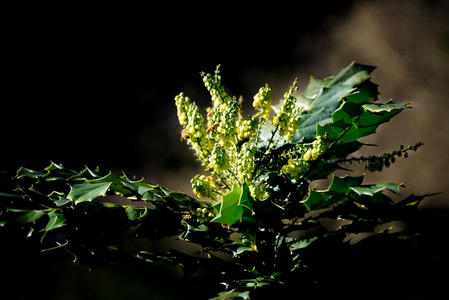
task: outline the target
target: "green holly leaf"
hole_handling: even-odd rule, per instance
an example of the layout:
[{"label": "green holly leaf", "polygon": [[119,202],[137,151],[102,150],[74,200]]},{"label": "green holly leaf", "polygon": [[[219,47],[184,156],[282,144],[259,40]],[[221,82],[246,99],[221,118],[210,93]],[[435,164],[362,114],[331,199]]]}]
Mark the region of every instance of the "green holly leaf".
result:
[{"label": "green holly leaf", "polygon": [[46,214],[46,212],[42,210],[16,210],[12,209],[11,211],[14,212],[24,212],[24,214],[18,217],[14,220],[15,223],[22,224],[27,224],[36,222],[39,219]]},{"label": "green holly leaf", "polygon": [[111,183],[110,190],[111,191],[118,195],[125,197],[132,197],[134,194],[132,188],[130,191],[129,185],[126,185],[126,183],[125,179],[120,177],[116,175],[111,172],[109,172],[106,176],[99,178],[88,180],[88,182],[93,183]]},{"label": "green holly leaf", "polygon": [[323,205],[323,203],[327,202],[332,196],[325,191],[321,191],[309,190],[309,194],[307,198],[307,199],[302,202],[307,208],[309,210],[317,209]]},{"label": "green holly leaf", "polygon": [[339,139],[339,143],[347,143],[352,142],[362,137],[375,133],[378,127],[383,123],[387,122],[403,110],[408,108],[408,103],[397,104],[391,101],[384,104],[367,104],[363,105],[349,101],[346,101],[341,107],[332,114],[332,123],[324,124],[317,124],[317,134],[322,135],[327,134],[330,139],[333,140]]},{"label": "green holly leaf", "polygon": [[110,187],[113,182],[102,182],[98,183],[89,183],[75,184],[71,186],[71,189],[67,197],[73,200],[75,204],[87,201],[91,201],[101,196],[105,196]]},{"label": "green holly leaf", "polygon": [[246,291],[240,292],[242,291],[238,291],[235,289],[231,289],[233,290],[226,291],[219,293],[217,297],[213,298],[211,298],[211,300],[215,300],[232,299],[250,299],[249,295],[250,293],[250,291]]},{"label": "green holly leaf", "polygon": [[408,108],[410,103],[406,103],[398,104],[391,101],[388,102],[384,104],[367,104],[363,105],[363,108],[368,111],[375,113],[384,112],[390,112],[397,109],[402,110]]},{"label": "green holly leaf", "polygon": [[49,220],[45,228],[41,229],[40,232],[53,230],[67,225],[66,222],[67,221],[66,217],[62,213],[57,210],[51,210],[48,214]]},{"label": "green holly leaf", "polygon": [[316,235],[315,237],[307,238],[302,238],[298,239],[289,237],[288,236],[287,241],[289,244],[289,248],[292,252],[297,250],[305,248],[311,244],[313,242],[319,238]]},{"label": "green holly leaf", "polygon": [[310,210],[318,209],[328,207],[334,203],[340,203],[348,200],[348,194],[353,191],[353,186],[360,186],[363,181],[363,176],[352,177],[348,176],[340,177],[333,175],[332,182],[327,190],[309,190],[309,194],[306,200],[303,201],[303,204]]},{"label": "green holly leaf", "polygon": [[405,187],[405,185],[401,183],[400,184],[388,183],[383,183],[381,184],[376,184],[367,186],[351,187],[351,189],[359,195],[373,196],[377,193],[382,191],[386,189],[398,195],[400,195],[400,189],[401,187]]},{"label": "green holly leaf", "polygon": [[231,226],[241,220],[244,212],[244,207],[252,209],[251,203],[249,201],[249,192],[247,187],[242,188],[236,185],[234,185],[230,193],[224,196],[221,203],[218,215],[211,221]]},{"label": "green holly leaf", "polygon": [[38,179],[46,175],[46,172],[42,172],[29,169],[24,167],[20,167],[20,168],[17,172],[16,177],[17,179],[24,178],[29,178]]},{"label": "green holly leaf", "polygon": [[317,134],[317,125],[323,126],[335,122],[333,115],[342,105],[341,99],[352,96],[352,102],[358,102],[360,105],[364,103],[368,104],[373,102],[378,93],[377,86],[369,81],[371,72],[376,68],[372,66],[363,65],[353,62],[334,77],[330,77],[323,80],[318,80],[312,77],[304,93],[298,97],[298,101],[297,105],[307,108],[301,118],[301,123],[296,134],[290,142],[295,143],[304,141],[308,142],[313,140]]},{"label": "green holly leaf", "polygon": [[339,177],[334,175],[332,179],[331,185],[329,186],[328,191],[337,194],[347,194],[351,191],[351,187],[355,186],[359,186],[363,181],[363,177],[365,176],[359,176],[353,177],[347,176]]}]

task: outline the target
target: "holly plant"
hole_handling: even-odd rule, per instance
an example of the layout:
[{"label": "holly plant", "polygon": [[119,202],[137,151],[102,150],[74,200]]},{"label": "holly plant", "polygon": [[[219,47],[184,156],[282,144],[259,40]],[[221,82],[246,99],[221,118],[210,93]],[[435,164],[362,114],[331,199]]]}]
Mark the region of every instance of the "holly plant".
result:
[{"label": "holly plant", "polygon": [[[150,267],[155,264],[168,266],[184,279],[207,278],[209,286],[203,298],[258,298],[280,288],[317,283],[318,270],[324,247],[332,245],[349,253],[362,242],[351,244],[350,239],[360,233],[370,233],[366,240],[382,237],[399,241],[412,241],[417,235],[412,229],[391,232],[391,222],[405,220],[416,214],[418,204],[427,196],[411,195],[399,201],[391,199],[392,194],[400,195],[402,183],[364,184],[364,176],[336,176],[335,171],[347,171],[352,165],[363,165],[368,172],[380,172],[401,157],[405,157],[423,144],[401,146],[395,151],[378,156],[354,157],[353,153],[366,146],[360,139],[375,133],[378,127],[409,107],[409,103],[378,102],[378,86],[369,80],[375,67],[352,63],[335,76],[319,79],[312,77],[304,91],[299,94],[296,78],[277,105],[272,103],[272,88],[266,83],[252,99],[255,114],[245,115],[243,111],[243,98],[228,95],[223,86],[219,65],[213,74],[200,73],[213,102],[205,111],[182,92],[174,98],[181,127],[181,139],[189,145],[205,172],[190,179],[196,198],[138,179],[90,168],[78,172],[55,162],[41,172],[21,167],[13,177],[4,176],[0,198],[0,224],[3,230],[14,230],[38,243],[43,251],[67,251],[78,262],[94,267],[124,260]],[[316,189],[316,180],[330,179],[327,189]],[[167,247],[156,247],[155,243],[162,240],[169,241]],[[117,196],[128,199],[128,203],[117,202]],[[326,227],[324,220],[333,225]]]}]

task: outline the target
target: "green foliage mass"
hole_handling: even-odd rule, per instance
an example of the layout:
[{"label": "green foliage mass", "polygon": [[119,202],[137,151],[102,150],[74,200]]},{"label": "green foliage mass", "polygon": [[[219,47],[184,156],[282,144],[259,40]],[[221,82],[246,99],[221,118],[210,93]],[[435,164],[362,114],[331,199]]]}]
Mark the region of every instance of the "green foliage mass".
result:
[{"label": "green foliage mass", "polygon": [[[412,195],[399,202],[393,201],[387,193],[400,195],[401,183],[363,184],[363,176],[335,176],[335,170],[345,170],[355,163],[362,164],[370,171],[379,171],[393,163],[398,156],[407,156],[409,151],[418,149],[421,143],[379,156],[355,157],[350,156],[364,145],[359,139],[376,132],[378,127],[409,107],[407,103],[377,103],[378,89],[370,80],[374,67],[352,63],[335,76],[322,79],[311,78],[304,92],[296,96],[296,79],[278,105],[272,105],[271,88],[267,83],[254,97],[253,105],[257,112],[244,118],[241,107],[243,99],[229,96],[222,86],[218,66],[214,75],[202,73],[203,81],[212,98],[212,104],[205,119],[197,105],[181,92],[175,99],[180,123],[183,127],[182,134],[209,175],[196,175],[191,182],[199,199],[152,184],[143,179],[139,180],[87,168],[78,172],[54,163],[40,172],[21,167],[16,174],[4,180],[0,192],[0,226],[5,230],[15,230],[39,243],[43,251],[61,249],[73,254],[74,260],[93,267],[120,261],[127,261],[147,265],[163,262],[172,266],[179,276],[190,280],[214,274],[209,296],[254,298],[272,288],[291,285],[299,279],[306,283],[314,282],[313,261],[321,259],[314,254],[328,243],[349,247],[347,237],[370,231],[372,236],[393,237],[399,242],[413,240],[416,234],[413,230],[391,233],[387,230],[376,231],[379,225],[406,219],[416,214],[417,206],[424,197]],[[162,250],[153,243],[164,238],[198,249],[190,254],[170,245]],[[331,177],[329,188],[322,190],[313,189],[313,181]],[[322,225],[323,219],[335,220],[337,225],[331,230]],[[107,196],[127,198],[128,204],[117,204],[116,199]],[[200,268],[208,261],[213,262],[207,272]]]}]

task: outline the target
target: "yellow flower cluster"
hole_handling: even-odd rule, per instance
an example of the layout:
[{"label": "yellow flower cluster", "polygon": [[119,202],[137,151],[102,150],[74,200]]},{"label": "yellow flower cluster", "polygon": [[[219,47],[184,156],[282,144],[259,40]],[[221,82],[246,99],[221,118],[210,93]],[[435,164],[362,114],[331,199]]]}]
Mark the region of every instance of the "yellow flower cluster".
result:
[{"label": "yellow flower cluster", "polygon": [[313,143],[313,147],[307,151],[304,155],[304,160],[308,161],[311,160],[315,160],[326,151],[329,146],[329,144],[322,136],[318,136],[316,140]]},{"label": "yellow flower cluster", "polygon": [[231,97],[227,95],[228,94],[224,91],[224,87],[221,84],[221,77],[219,74],[219,66],[218,64],[214,77],[210,74],[206,74],[202,73],[203,81],[206,88],[210,93],[213,104],[214,109],[217,109],[217,111],[224,111],[224,107],[220,106],[230,101]]},{"label": "yellow flower cluster", "polygon": [[269,194],[266,188],[266,185],[257,183],[256,183],[249,185],[249,188],[251,196],[255,199],[261,200],[265,199],[269,197]]},{"label": "yellow flower cluster", "polygon": [[251,181],[255,166],[255,156],[256,148],[251,141],[243,144],[237,157],[236,164],[234,164],[234,168],[236,172],[238,181],[241,183],[250,183]]},{"label": "yellow flower cluster", "polygon": [[[214,75],[201,73],[204,84],[212,97],[212,107],[207,109],[207,126],[204,128],[204,119],[196,104],[182,93],[175,97],[175,102],[178,112],[179,123],[183,126],[182,136],[192,148],[201,162],[211,174],[220,180],[220,184],[215,184],[214,178],[201,175],[195,176],[191,181],[193,190],[200,198],[207,197],[216,199],[218,193],[224,195],[235,185],[239,186],[248,185],[252,197],[259,200],[269,198],[269,193],[265,184],[260,183],[260,179],[255,178],[255,174],[262,174],[254,169],[258,164],[256,156],[259,135],[264,124],[270,117],[272,98],[272,88],[267,84],[259,89],[253,100],[253,106],[258,112],[243,120],[241,108],[242,98],[238,100],[234,97],[230,97],[225,91],[221,83],[221,78],[218,65]],[[297,79],[285,95],[281,106],[272,120],[273,138],[277,130],[283,139],[288,140],[295,134],[300,122],[300,108],[295,105],[296,99],[293,95],[297,89]],[[288,165],[282,166],[282,172],[291,174],[295,176],[306,169],[308,165],[307,161],[313,159],[323,151],[316,143],[309,154],[305,149],[300,158],[290,158]]]},{"label": "yellow flower cluster", "polygon": [[212,98],[213,107],[209,109],[208,118],[208,125],[210,129],[209,133],[213,136],[218,138],[222,146],[226,148],[230,148],[237,143],[236,134],[236,122],[235,120],[240,106],[240,102],[234,98],[236,97],[231,98],[224,90],[224,88],[221,84],[221,77],[219,74],[219,66],[217,66],[214,77],[210,74],[202,74],[204,83]]},{"label": "yellow flower cluster", "polygon": [[299,126],[301,121],[300,116],[301,112],[301,108],[295,105],[296,99],[293,94],[297,89],[297,80],[296,78],[289,91],[284,95],[283,103],[281,107],[278,111],[275,117],[273,118],[272,123],[279,126],[279,131],[280,135],[284,137],[288,142],[291,138],[296,132]]},{"label": "yellow flower cluster", "polygon": [[236,136],[237,138],[236,131],[236,121],[235,119],[237,114],[239,103],[234,99],[220,106],[224,108],[217,130],[219,139],[222,146],[226,148],[230,148],[237,143]]},{"label": "yellow flower cluster", "polygon": [[249,139],[254,136],[256,135],[258,128],[259,130],[260,119],[256,117],[253,116],[243,121],[242,120],[236,130],[237,134],[237,139],[240,141],[247,139]]},{"label": "yellow flower cluster", "polygon": [[259,110],[262,116],[265,120],[269,120],[270,117],[270,113],[272,109],[271,104],[272,100],[271,95],[272,95],[272,91],[271,87],[267,84],[265,86],[260,88],[258,93],[254,96],[253,107],[254,107]]},{"label": "yellow flower cluster", "polygon": [[318,136],[314,142],[309,147],[305,146],[300,147],[299,153],[300,152],[302,157],[296,158],[290,158],[287,165],[282,166],[281,171],[289,174],[295,177],[302,173],[306,172],[310,166],[310,161],[316,160],[326,151],[329,146],[329,142],[327,141],[326,137]]},{"label": "yellow flower cluster", "polygon": [[309,169],[310,163],[306,161],[302,158],[299,158],[293,159],[292,158],[288,160],[288,164],[283,166],[281,169],[282,172],[287,173],[295,177],[302,173],[303,173]]},{"label": "yellow flower cluster", "polygon": [[199,113],[199,109],[195,103],[190,103],[187,114],[187,124],[185,127],[186,133],[189,138],[188,142],[192,147],[195,151],[199,159],[204,162],[212,149],[213,145],[207,137],[206,131],[203,124],[204,122],[203,116]]},{"label": "yellow flower cluster", "polygon": [[231,164],[231,160],[225,148],[221,147],[219,143],[216,143],[209,158],[209,167],[213,169],[215,173],[219,173],[222,171],[227,170],[230,168]]},{"label": "yellow flower cluster", "polygon": [[217,198],[216,197],[215,191],[216,187],[216,185],[212,177],[210,176],[200,175],[196,175],[191,181],[193,192],[200,198],[209,197],[213,199]]},{"label": "yellow flower cluster", "polygon": [[193,210],[190,212],[192,216],[196,217],[197,222],[202,223],[204,223],[209,221],[215,217],[215,216],[214,212],[209,211],[207,208],[198,208],[195,210]]},{"label": "yellow flower cluster", "polygon": [[189,97],[186,97],[182,91],[180,94],[175,97],[175,102],[177,109],[177,114],[180,125],[186,126],[188,122],[187,109],[190,103],[190,101]]}]

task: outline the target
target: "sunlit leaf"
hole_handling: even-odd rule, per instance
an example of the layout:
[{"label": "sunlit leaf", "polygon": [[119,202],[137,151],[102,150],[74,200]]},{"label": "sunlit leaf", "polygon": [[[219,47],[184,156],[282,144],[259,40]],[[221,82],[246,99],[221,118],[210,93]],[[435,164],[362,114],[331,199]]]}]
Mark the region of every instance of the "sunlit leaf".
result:
[{"label": "sunlit leaf", "polygon": [[29,169],[21,166],[17,173],[16,178],[20,179],[21,178],[32,178],[37,179],[43,177],[46,173],[47,172],[42,172]]},{"label": "sunlit leaf", "polygon": [[331,192],[338,194],[346,194],[351,191],[351,187],[361,185],[363,181],[363,176],[352,177],[348,176],[339,177],[334,175],[332,179],[331,185],[329,186],[328,191]]},{"label": "sunlit leaf", "polygon": [[71,199],[66,197],[60,196],[58,201],[57,199],[56,203],[55,201],[56,206],[61,207],[59,206],[64,206],[66,204],[71,202]]},{"label": "sunlit leaf", "polygon": [[[324,80],[318,80],[312,77],[307,88],[301,96],[300,103],[309,107],[301,118],[301,123],[296,134],[292,139],[292,143],[303,141],[307,142],[313,140],[317,133],[317,125],[323,126],[333,122],[332,115],[339,109],[342,104],[341,99],[356,94],[358,95],[353,97],[353,102],[358,101],[360,104],[365,103],[369,103],[373,101],[373,97],[377,96],[377,86],[373,85],[370,86],[366,84],[370,78],[370,74],[375,68],[370,66],[352,63],[335,76]],[[363,89],[358,89],[359,85],[363,85]]]},{"label": "sunlit leaf", "polygon": [[351,187],[351,191],[352,190],[358,194],[361,195],[373,196],[375,194],[386,189],[389,190],[398,195],[400,195],[400,187],[404,187],[404,185],[403,184],[383,183],[381,184],[377,184],[366,186]]},{"label": "sunlit leaf", "polygon": [[67,197],[72,199],[77,204],[86,201],[91,201],[101,196],[105,196],[105,195],[112,183],[110,182],[105,182],[103,183],[90,183],[74,184],[71,188],[70,192]]},{"label": "sunlit leaf", "polygon": [[[239,204],[241,201],[243,190],[240,186],[234,185],[230,193],[224,196],[223,197],[218,215],[211,221],[231,226],[238,221],[242,220],[243,210],[243,206]],[[245,202],[245,200],[242,201]]]},{"label": "sunlit leaf", "polygon": [[305,248],[311,244],[313,242],[319,238],[316,236],[314,237],[308,238],[304,238],[296,239],[290,238],[287,240],[289,244],[290,251],[295,251],[300,249]]}]

